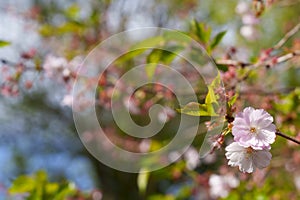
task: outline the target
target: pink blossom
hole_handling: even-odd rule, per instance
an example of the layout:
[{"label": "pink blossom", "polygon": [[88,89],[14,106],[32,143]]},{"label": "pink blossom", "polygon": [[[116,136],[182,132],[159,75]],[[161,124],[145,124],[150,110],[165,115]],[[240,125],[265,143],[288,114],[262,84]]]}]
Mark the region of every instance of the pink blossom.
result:
[{"label": "pink blossom", "polygon": [[200,157],[198,152],[195,148],[191,147],[184,153],[184,158],[186,161],[186,165],[187,169],[192,170],[196,168],[200,163]]},{"label": "pink blossom", "polygon": [[240,171],[249,173],[255,172],[256,168],[260,169],[264,168],[268,166],[272,157],[272,156],[268,149],[258,150],[254,150],[254,149],[250,147],[246,148],[242,146],[237,142],[233,142],[224,149],[227,151],[225,155],[228,160],[229,158],[228,165],[233,166],[233,167],[238,166]]},{"label": "pink blossom", "polygon": [[67,106],[71,107],[73,102],[73,96],[70,94],[66,94],[68,95],[65,95],[61,103],[61,105],[66,106]]},{"label": "pink blossom", "polygon": [[80,57],[79,56],[74,58],[70,61],[63,57],[57,57],[52,55],[48,55],[45,60],[43,67],[47,75],[51,77],[52,76],[59,74],[60,74],[64,77],[68,77],[73,73],[71,72],[76,72],[80,65],[82,61],[82,58]]},{"label": "pink blossom", "polygon": [[234,140],[244,147],[251,147],[256,150],[260,150],[270,148],[270,144],[271,144],[275,141],[276,133],[275,135],[276,127],[273,123],[273,117],[263,109],[256,109],[248,107],[241,112],[237,114],[233,123],[232,133],[234,137]]},{"label": "pink blossom", "polygon": [[57,70],[62,69],[66,67],[68,63],[66,59],[62,57],[56,57],[52,55],[48,55],[46,58],[45,62],[43,66],[43,68],[47,71]]},{"label": "pink blossom", "polygon": [[210,192],[210,196],[213,198],[219,198],[219,197],[223,198],[227,197],[231,189],[234,188],[238,187],[240,183],[239,179],[237,179],[234,175],[230,174],[223,175],[212,174],[209,179]]},{"label": "pink blossom", "polygon": [[259,19],[254,16],[256,15],[250,14],[244,14],[242,18],[243,24],[248,25],[254,25],[259,23]]},{"label": "pink blossom", "polygon": [[237,5],[235,9],[236,13],[241,14],[243,14],[249,11],[249,5],[248,3],[244,1],[240,1]]},{"label": "pink blossom", "polygon": [[240,34],[246,39],[252,41],[256,39],[257,39],[258,35],[258,33],[256,29],[251,25],[246,25],[242,26],[240,30]]}]

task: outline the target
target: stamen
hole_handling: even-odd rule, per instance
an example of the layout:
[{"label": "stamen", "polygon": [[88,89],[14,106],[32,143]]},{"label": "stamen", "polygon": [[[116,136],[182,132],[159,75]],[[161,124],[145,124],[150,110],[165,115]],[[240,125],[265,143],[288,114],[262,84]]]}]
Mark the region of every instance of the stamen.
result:
[{"label": "stamen", "polygon": [[256,133],[256,128],[252,127],[250,129],[251,134],[252,133]]},{"label": "stamen", "polygon": [[254,150],[252,147],[248,147],[246,150],[247,154],[252,154]]}]

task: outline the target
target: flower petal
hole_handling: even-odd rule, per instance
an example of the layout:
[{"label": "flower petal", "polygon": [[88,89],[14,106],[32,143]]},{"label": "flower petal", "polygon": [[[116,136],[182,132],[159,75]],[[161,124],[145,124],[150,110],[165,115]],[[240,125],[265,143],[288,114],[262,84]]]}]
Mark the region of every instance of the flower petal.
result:
[{"label": "flower petal", "polygon": [[259,150],[261,151],[256,151],[253,155],[253,161],[255,166],[260,169],[267,167],[270,163],[270,161],[272,157],[271,153],[269,151],[265,150]]}]

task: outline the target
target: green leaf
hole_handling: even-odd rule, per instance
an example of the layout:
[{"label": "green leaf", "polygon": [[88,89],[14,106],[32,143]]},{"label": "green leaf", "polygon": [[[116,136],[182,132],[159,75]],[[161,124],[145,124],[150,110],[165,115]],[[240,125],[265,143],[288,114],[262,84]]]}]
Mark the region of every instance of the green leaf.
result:
[{"label": "green leaf", "polygon": [[221,80],[220,73],[218,73],[218,75],[216,77],[208,87],[208,92],[205,99],[205,103],[209,105],[211,104],[217,106],[218,106],[218,100],[217,100],[218,98],[214,91],[216,89],[221,85]]},{"label": "green leaf", "polygon": [[75,195],[76,191],[75,185],[72,183],[68,183],[66,184],[61,187],[59,192],[55,194],[54,193],[55,197],[54,196],[53,200],[65,200],[67,196],[68,197],[71,197],[69,196]]},{"label": "green leaf", "polygon": [[165,195],[167,196],[161,195],[153,195],[151,196],[147,199],[152,200],[175,200],[176,198],[174,196],[170,195]]},{"label": "green leaf", "polygon": [[216,64],[216,65],[219,71],[220,70],[223,72],[227,72],[228,71],[228,67],[229,66],[225,65]]},{"label": "green leaf", "polygon": [[210,27],[206,27],[204,23],[199,23],[198,21],[194,20],[191,23],[191,30],[193,34],[197,37],[198,41],[203,42],[201,43],[207,44],[209,42],[211,34],[211,29]]},{"label": "green leaf", "polygon": [[24,175],[19,177],[15,180],[13,181],[12,185],[9,189],[9,193],[12,195],[16,195],[26,193],[30,194],[29,195],[26,199],[31,200],[50,199],[55,200],[64,200],[68,197],[73,196],[75,195],[76,191],[75,185],[73,183],[69,183],[67,182],[62,184],[54,183],[49,183],[48,181],[46,172],[42,171],[37,171],[34,175],[28,176]]},{"label": "green leaf", "polygon": [[237,99],[239,95],[237,92],[232,98],[231,96],[231,98],[228,102],[228,104],[231,108],[233,106]]},{"label": "green leaf", "polygon": [[163,46],[164,42],[165,44],[165,39],[161,36],[157,36],[155,37],[149,38],[142,41],[131,47],[132,50],[141,49],[145,49],[145,48],[147,49],[156,47]]},{"label": "green leaf", "polygon": [[164,37],[166,41],[175,41],[182,44],[187,44],[191,43],[192,39],[187,33],[178,31],[167,31],[163,33],[163,39]]},{"label": "green leaf", "polygon": [[9,193],[13,194],[20,193],[25,193],[33,191],[36,185],[34,178],[27,176],[19,176],[12,184],[12,185],[9,190]]},{"label": "green leaf", "polygon": [[0,41],[0,47],[4,47],[10,45],[11,43],[7,41],[1,40]]},{"label": "green leaf", "polygon": [[148,49],[145,48],[143,49],[139,49],[130,51],[118,58],[115,62],[116,64],[120,64],[125,62],[131,60],[137,56],[143,53]]},{"label": "green leaf", "polygon": [[181,109],[177,109],[177,111],[183,114],[189,115],[192,116],[217,116],[219,115],[215,112],[213,104],[200,104],[196,102],[190,102]]},{"label": "green leaf", "polygon": [[72,5],[66,9],[65,14],[66,16],[72,19],[75,19],[78,15],[80,11],[80,7],[76,4],[74,4]]},{"label": "green leaf", "polygon": [[211,50],[212,50],[218,45],[225,35],[226,33],[226,31],[221,31],[223,32],[218,33],[213,39],[210,46]]},{"label": "green leaf", "polygon": [[216,89],[216,88],[221,86],[221,76],[219,72],[218,73],[218,74],[209,86],[210,86],[215,89]]},{"label": "green leaf", "polygon": [[208,93],[205,99],[205,104],[214,104],[218,105],[218,103],[217,98],[215,94],[214,89],[212,86],[208,86]]},{"label": "green leaf", "polygon": [[137,181],[138,187],[141,194],[144,194],[146,191],[150,175],[150,172],[147,171],[147,169],[141,169],[140,173],[138,174]]},{"label": "green leaf", "polygon": [[157,64],[155,63],[149,63],[151,64],[147,64],[146,69],[145,69],[147,77],[150,79],[152,79],[153,75],[154,76],[157,66]]},{"label": "green leaf", "polygon": [[168,65],[176,58],[178,53],[184,49],[184,47],[180,46],[170,46],[172,47],[168,47],[161,49],[153,49],[149,55],[147,57],[147,63],[149,63],[146,68],[146,73],[149,79],[150,79],[154,76],[157,65],[157,64],[161,63],[167,65]]},{"label": "green leaf", "polygon": [[58,189],[59,189],[59,185],[56,183],[49,183],[47,184],[45,189],[47,194],[53,194],[57,193]]}]

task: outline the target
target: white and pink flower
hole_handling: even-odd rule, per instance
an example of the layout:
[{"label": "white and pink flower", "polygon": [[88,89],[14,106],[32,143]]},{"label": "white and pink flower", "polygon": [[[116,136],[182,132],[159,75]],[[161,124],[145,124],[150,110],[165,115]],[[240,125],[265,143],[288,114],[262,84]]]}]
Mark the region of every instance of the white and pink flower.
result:
[{"label": "white and pink flower", "polygon": [[224,149],[227,151],[225,155],[228,160],[228,165],[235,167],[238,166],[240,171],[249,173],[255,172],[256,168],[261,169],[267,167],[270,163],[272,156],[268,149],[258,150],[252,149],[254,148],[248,147],[246,148],[242,146],[237,142],[233,142]]},{"label": "white and pink flower", "polygon": [[237,114],[233,123],[232,133],[235,141],[239,143],[239,145],[246,148],[250,147],[256,150],[270,149],[270,144],[274,143],[276,136],[275,131],[276,133],[276,127],[273,123],[273,117],[263,109],[256,109],[248,107],[241,112]]}]

